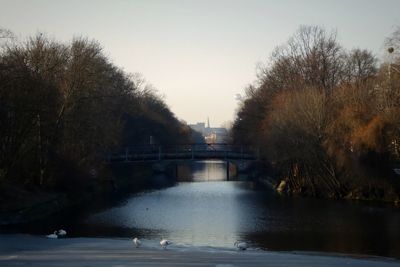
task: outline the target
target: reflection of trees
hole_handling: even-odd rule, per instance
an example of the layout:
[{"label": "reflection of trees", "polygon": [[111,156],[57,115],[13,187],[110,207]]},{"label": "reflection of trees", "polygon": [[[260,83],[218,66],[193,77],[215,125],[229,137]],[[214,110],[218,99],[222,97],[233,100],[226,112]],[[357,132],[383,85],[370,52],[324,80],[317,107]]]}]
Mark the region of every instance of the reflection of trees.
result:
[{"label": "reflection of trees", "polygon": [[399,222],[400,218],[399,214],[381,207],[365,206],[361,203],[337,202],[328,200],[268,198],[265,203],[268,207],[266,212],[264,224],[256,231],[245,233],[243,239],[248,241],[255,247],[265,248],[269,250],[286,251],[312,251],[336,253],[363,254],[396,257],[400,257],[398,240],[400,236],[400,232],[395,224]]},{"label": "reflection of trees", "polygon": [[178,181],[183,182],[191,182],[193,179],[192,167],[190,163],[175,163],[178,165],[176,166],[178,173]]}]

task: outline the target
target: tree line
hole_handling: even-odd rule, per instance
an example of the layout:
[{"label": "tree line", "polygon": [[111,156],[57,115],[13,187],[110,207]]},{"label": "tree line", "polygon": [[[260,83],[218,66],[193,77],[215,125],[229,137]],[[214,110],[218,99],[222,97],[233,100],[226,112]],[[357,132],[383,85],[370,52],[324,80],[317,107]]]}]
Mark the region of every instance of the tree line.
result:
[{"label": "tree line", "polygon": [[0,65],[0,185],[9,184],[16,184],[26,187],[56,188],[66,184],[72,186],[77,177],[84,179],[95,175],[103,169],[103,163],[106,153],[117,147],[142,144],[149,144],[149,138],[160,144],[182,142],[188,142],[190,135],[190,128],[176,118],[164,101],[152,87],[148,85],[140,75],[127,73],[112,62],[104,52],[102,47],[97,41],[84,38],[75,38],[67,43],[57,41],[40,34],[19,42],[10,31],[1,30]]},{"label": "tree line", "polygon": [[301,26],[287,42],[275,49],[266,65],[261,67],[257,81],[246,89],[246,96],[239,108],[232,129],[233,140],[238,143],[247,143],[260,148],[265,161],[273,171],[278,184],[283,181],[282,188],[287,194],[297,194],[321,197],[399,200],[400,192],[400,177],[392,170],[400,166],[400,27],[385,41],[388,58],[379,64],[378,59],[368,50],[360,49],[346,50],[337,40],[337,33],[318,26]]}]

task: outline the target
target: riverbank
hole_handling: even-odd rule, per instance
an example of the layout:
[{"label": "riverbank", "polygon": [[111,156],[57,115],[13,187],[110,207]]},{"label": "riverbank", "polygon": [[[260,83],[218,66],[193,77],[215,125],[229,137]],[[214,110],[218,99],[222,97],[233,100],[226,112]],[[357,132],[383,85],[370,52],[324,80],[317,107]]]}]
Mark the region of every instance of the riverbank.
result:
[{"label": "riverbank", "polygon": [[171,185],[175,182],[172,176],[162,175],[155,175],[150,165],[142,164],[135,165],[120,163],[108,166],[107,175],[100,175],[97,177],[90,177],[85,181],[83,186],[76,186],[72,188],[76,190],[60,190],[49,188],[45,189],[37,188],[26,189],[15,185],[8,185],[3,187],[0,193],[0,226],[24,224],[37,221],[46,220],[50,217],[55,218],[60,215],[64,218],[67,213],[70,216],[75,216],[89,209],[97,208],[108,207],[125,198],[127,195],[149,189],[165,187]]},{"label": "riverbank", "polygon": [[385,258],[307,254],[284,252],[254,251],[238,251],[231,249],[193,248],[174,245],[164,251],[158,246],[144,243],[141,248],[136,249],[129,239],[82,238],[48,239],[42,237],[26,235],[0,235],[0,266],[7,267],[24,265],[45,267],[55,266],[84,267],[93,266],[99,267],[104,266],[278,266],[287,267],[294,266],[299,267],[304,266],[311,267],[315,266],[334,267],[344,266],[381,267],[389,267],[400,266],[400,261],[392,259]]},{"label": "riverbank", "polygon": [[390,198],[380,198],[376,196],[372,197],[367,194],[368,189],[364,189],[360,187],[351,190],[341,197],[330,195],[325,195],[313,196],[303,192],[292,192],[289,188],[287,180],[283,179],[282,180],[271,178],[273,177],[265,174],[260,174],[254,179],[257,184],[262,188],[266,188],[272,190],[278,194],[282,195],[286,195],[290,197],[297,197],[297,196],[309,198],[332,199],[340,200],[357,201],[376,202],[389,205],[396,208],[400,208],[400,198],[396,195],[392,194]]}]

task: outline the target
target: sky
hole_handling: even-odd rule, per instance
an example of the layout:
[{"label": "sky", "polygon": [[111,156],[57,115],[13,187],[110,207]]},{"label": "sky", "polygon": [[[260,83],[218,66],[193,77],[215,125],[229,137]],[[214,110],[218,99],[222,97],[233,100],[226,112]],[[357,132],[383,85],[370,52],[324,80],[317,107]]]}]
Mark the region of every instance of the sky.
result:
[{"label": "sky", "polygon": [[57,40],[68,42],[75,36],[84,36],[98,41],[113,63],[130,73],[141,73],[148,82],[156,87],[176,116],[187,123],[206,122],[209,116],[211,126],[216,127],[233,120],[239,103],[235,98],[236,93],[243,94],[245,87],[255,81],[257,66],[261,63],[265,64],[274,48],[286,42],[301,25],[320,25],[329,30],[337,30],[339,42],[347,49],[360,48],[370,50],[379,57],[384,56],[383,42],[400,24],[400,0],[394,0],[238,0],[115,0],[111,1],[95,0],[71,0],[67,1],[51,0],[0,0],[0,27],[9,29],[22,39],[40,32],[44,33]]}]

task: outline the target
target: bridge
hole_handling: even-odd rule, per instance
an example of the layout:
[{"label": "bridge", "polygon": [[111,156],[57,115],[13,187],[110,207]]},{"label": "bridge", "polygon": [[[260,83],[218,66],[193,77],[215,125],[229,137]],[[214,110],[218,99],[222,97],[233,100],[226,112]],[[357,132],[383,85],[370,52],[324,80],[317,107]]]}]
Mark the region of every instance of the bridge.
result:
[{"label": "bridge", "polygon": [[200,144],[185,144],[163,145],[150,145],[132,146],[117,150],[107,156],[106,161],[108,163],[132,163],[147,162],[152,164],[153,168],[159,172],[166,172],[167,166],[174,165],[175,167],[175,176],[178,177],[178,163],[182,161],[209,160],[221,160],[226,161],[226,174],[228,181],[230,177],[230,165],[232,164],[236,166],[238,171],[246,171],[252,163],[259,159],[259,151],[249,146],[225,144],[226,143],[214,143],[212,144],[202,143]]},{"label": "bridge", "polygon": [[202,143],[200,144],[184,144],[162,145],[143,145],[126,147],[113,152],[107,155],[106,161],[110,163],[115,162],[134,162],[171,160],[175,161],[180,160],[199,160],[216,159],[229,161],[230,160],[242,160],[251,161],[258,160],[259,156],[259,152],[255,149],[249,146],[238,145],[234,145],[223,143],[206,144]]}]

